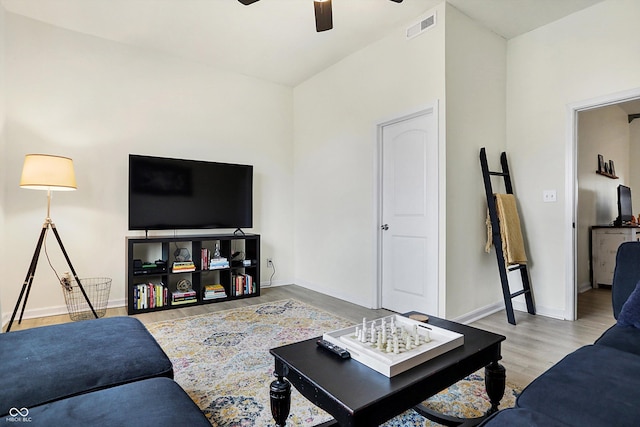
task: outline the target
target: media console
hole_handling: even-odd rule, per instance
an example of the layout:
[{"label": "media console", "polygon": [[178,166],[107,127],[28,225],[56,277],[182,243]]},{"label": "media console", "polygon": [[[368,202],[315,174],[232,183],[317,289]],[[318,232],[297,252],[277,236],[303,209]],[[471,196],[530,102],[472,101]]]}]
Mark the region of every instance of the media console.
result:
[{"label": "media console", "polygon": [[128,314],[134,314],[258,296],[260,295],[260,236],[256,234],[222,234],[220,235],[202,235],[144,238],[127,237],[127,306]]}]

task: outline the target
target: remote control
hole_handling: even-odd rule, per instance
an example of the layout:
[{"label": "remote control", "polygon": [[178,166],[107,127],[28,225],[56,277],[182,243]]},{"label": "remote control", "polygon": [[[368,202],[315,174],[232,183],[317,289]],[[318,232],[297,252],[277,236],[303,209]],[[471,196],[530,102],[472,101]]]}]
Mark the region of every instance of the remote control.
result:
[{"label": "remote control", "polygon": [[327,350],[344,359],[348,359],[351,357],[349,352],[348,351],[325,340],[321,339],[316,342],[318,346]]}]

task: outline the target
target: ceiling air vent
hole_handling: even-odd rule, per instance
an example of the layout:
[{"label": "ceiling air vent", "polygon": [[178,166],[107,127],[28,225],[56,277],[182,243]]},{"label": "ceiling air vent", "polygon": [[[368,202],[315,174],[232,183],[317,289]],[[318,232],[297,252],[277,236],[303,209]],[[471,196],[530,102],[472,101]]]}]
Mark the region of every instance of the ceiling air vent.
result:
[{"label": "ceiling air vent", "polygon": [[407,28],[406,35],[407,39],[411,39],[423,33],[428,29],[435,25],[436,21],[436,17],[435,13],[421,20],[417,23]]}]

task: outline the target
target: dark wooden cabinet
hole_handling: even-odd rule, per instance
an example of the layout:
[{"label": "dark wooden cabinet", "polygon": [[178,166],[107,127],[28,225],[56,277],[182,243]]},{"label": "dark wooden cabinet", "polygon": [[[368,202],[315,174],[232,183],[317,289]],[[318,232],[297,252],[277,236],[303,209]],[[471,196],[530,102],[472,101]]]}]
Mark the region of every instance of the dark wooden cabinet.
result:
[{"label": "dark wooden cabinet", "polygon": [[[260,236],[256,234],[224,234],[142,238],[127,238],[127,308],[129,314],[134,314],[258,296],[260,295]],[[173,270],[174,263],[183,263],[182,267],[192,271]],[[218,262],[208,263],[208,259],[214,259],[219,252]],[[194,266],[187,265],[190,260]]]}]

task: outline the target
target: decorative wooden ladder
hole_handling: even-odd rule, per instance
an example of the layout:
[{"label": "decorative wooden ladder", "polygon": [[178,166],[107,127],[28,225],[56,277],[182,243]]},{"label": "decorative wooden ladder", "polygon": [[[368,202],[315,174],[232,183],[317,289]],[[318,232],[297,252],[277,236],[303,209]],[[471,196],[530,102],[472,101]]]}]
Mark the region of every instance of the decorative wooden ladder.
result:
[{"label": "decorative wooden ladder", "polygon": [[[529,276],[526,264],[519,264],[510,266],[507,268],[502,247],[502,243],[499,220],[497,213],[495,197],[493,191],[491,181],[491,176],[500,176],[504,177],[505,187],[507,194],[513,194],[513,192],[507,160],[506,153],[502,152],[500,159],[502,171],[498,172],[489,171],[485,148],[480,149],[480,160],[486,194],[488,210],[492,229],[492,240],[496,255],[501,282],[507,317],[509,323],[515,325],[516,323],[512,302],[511,300],[516,297],[524,294],[528,313],[535,314],[535,309],[529,280]],[[509,286],[507,272],[519,270],[521,274],[523,289],[513,293],[511,293]]]}]

